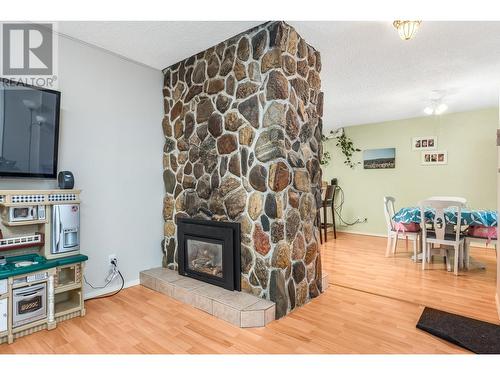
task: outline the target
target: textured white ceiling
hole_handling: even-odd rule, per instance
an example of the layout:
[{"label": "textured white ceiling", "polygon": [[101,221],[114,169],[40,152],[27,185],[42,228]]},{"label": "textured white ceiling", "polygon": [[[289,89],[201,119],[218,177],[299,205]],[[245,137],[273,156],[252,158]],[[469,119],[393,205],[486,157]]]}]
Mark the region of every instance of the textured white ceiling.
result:
[{"label": "textured white ceiling", "polygon": [[291,22],[302,35],[321,52],[323,67],[321,74],[323,88],[325,92],[325,112],[324,121],[325,129],[336,127],[424,116],[423,109],[428,105],[434,90],[444,90],[447,94],[443,100],[449,107],[448,112],[457,112],[486,107],[498,106],[498,97],[500,85],[500,22],[424,22],[415,38],[409,41],[402,41],[390,22]]},{"label": "textured white ceiling", "polygon": [[[498,90],[500,86],[500,22],[423,22],[416,38],[410,41],[401,41],[390,22],[289,21],[307,41],[321,52],[323,66],[322,75],[322,86],[325,93],[324,127],[328,130],[337,127],[423,116],[423,108],[428,105],[435,89],[445,93],[444,101],[449,107],[448,113],[498,106]],[[111,51],[160,70],[262,22],[179,22],[59,22],[60,32]]]},{"label": "textured white ceiling", "polygon": [[204,50],[239,33],[262,23],[262,21],[221,21],[215,22],[203,21],[88,21],[67,21],[58,23],[58,31],[61,33],[108,50],[128,58],[158,69],[162,69]]}]

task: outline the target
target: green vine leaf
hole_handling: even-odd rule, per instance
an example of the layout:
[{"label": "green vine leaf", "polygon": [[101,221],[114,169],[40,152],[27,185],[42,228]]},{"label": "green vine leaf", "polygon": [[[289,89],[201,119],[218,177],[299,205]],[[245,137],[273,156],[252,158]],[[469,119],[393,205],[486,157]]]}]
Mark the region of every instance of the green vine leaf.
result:
[{"label": "green vine leaf", "polygon": [[336,146],[340,148],[342,153],[345,157],[344,164],[348,166],[352,169],[357,165],[362,163],[352,161],[352,158],[355,153],[362,150],[354,147],[354,144],[351,138],[347,137],[345,131],[337,139]]},{"label": "green vine leaf", "polygon": [[324,152],[320,161],[320,164],[323,165],[328,165],[330,163],[331,159],[331,157],[330,152],[326,151],[327,152]]},{"label": "green vine leaf", "polygon": [[[342,153],[345,157],[344,164],[348,166],[352,169],[357,165],[362,163],[360,162],[354,162],[352,159],[355,153],[359,152],[362,150],[353,146],[354,144],[351,138],[347,137],[344,130],[341,136],[336,137],[336,147],[340,148]],[[331,160],[331,156],[330,152],[324,152],[321,158],[320,163],[322,165],[328,165]],[[329,140],[327,137],[322,134],[321,139],[322,142],[325,142]]]}]

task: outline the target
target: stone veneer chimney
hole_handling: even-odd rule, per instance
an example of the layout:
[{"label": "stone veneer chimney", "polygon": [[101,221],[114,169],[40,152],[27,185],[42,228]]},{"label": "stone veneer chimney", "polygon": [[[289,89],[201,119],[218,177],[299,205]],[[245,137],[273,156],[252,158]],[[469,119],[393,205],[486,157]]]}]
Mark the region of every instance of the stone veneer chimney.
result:
[{"label": "stone veneer chimney", "polygon": [[323,94],[320,90],[321,61],[319,52],[305,42],[290,25],[283,22],[268,22],[188,58],[165,69],[163,90],[165,114],[162,125],[166,137],[163,158],[165,191],[164,206],[165,231],[163,267],[177,269],[176,217],[192,217],[240,222],[242,231],[241,280],[242,290],[276,302],[277,319],[319,295],[322,289],[321,260],[318,243],[318,232],[315,226],[317,207],[321,200],[320,186],[322,173],[320,168]]}]

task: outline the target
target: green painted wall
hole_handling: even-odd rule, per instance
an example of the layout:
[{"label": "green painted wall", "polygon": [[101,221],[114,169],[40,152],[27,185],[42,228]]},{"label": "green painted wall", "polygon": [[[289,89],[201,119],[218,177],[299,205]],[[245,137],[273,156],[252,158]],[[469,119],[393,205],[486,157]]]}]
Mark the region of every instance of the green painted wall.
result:
[{"label": "green painted wall", "polygon": [[[366,217],[369,221],[349,227],[339,226],[339,230],[371,234],[386,234],[386,228],[383,213],[383,195],[393,195],[396,199],[396,208],[415,205],[418,201],[427,197],[439,195],[462,196],[466,198],[470,207],[492,209],[497,209],[497,164],[496,131],[498,127],[498,108],[473,111],[356,126],[346,128],[346,134],[353,139],[355,146],[361,149],[396,147],[396,169],[365,170],[361,164],[352,169],[343,165],[344,157],[335,145],[335,140],[330,140],[325,143],[325,151],[330,151],[332,159],[329,165],[323,167],[325,181],[337,176],[339,185],[344,189],[345,197],[343,216],[347,221],[352,221],[358,217]],[[412,151],[411,138],[423,136],[438,136],[438,150],[448,151],[448,165],[425,166],[421,165],[421,151]],[[362,152],[356,154],[355,160],[362,161]]]}]

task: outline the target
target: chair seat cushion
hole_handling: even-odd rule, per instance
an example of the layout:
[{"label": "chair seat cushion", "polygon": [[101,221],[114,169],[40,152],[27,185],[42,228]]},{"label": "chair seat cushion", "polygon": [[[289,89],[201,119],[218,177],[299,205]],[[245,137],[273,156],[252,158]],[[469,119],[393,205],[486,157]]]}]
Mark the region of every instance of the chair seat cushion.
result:
[{"label": "chair seat cushion", "polygon": [[482,240],[492,241],[496,241],[497,239],[498,238],[494,237],[490,239],[480,236],[476,236],[470,235],[466,234],[468,235],[465,235],[465,237],[470,238]]},{"label": "chair seat cushion", "polygon": [[409,230],[403,231],[399,230],[399,231],[392,229],[391,231],[395,233],[399,233],[400,235],[411,234],[419,234],[421,233],[420,229],[419,231],[407,231]]},{"label": "chair seat cushion", "polygon": [[411,223],[407,223],[395,222],[394,225],[393,230],[402,233],[419,233],[421,230],[420,224],[412,222]]}]

